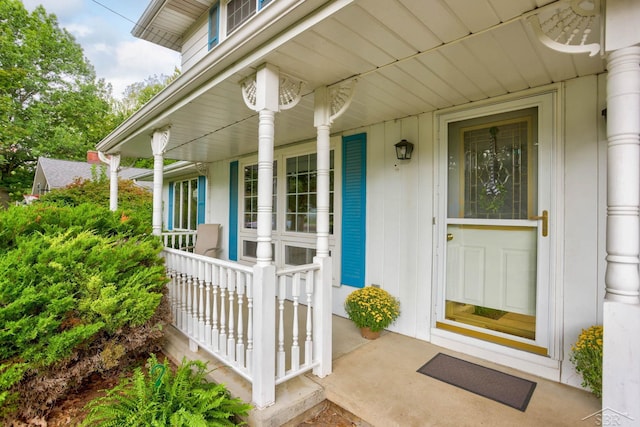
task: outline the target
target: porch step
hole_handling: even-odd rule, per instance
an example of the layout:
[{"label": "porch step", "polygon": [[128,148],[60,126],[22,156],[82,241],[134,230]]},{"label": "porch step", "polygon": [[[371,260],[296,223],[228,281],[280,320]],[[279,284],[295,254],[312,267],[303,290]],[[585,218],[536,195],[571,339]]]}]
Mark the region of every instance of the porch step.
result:
[{"label": "porch step", "polygon": [[[325,401],[325,394],[322,386],[303,375],[276,386],[276,404],[261,410],[253,409],[245,421],[252,427],[279,427],[285,425]],[[186,336],[170,325],[165,331],[166,342],[163,350],[167,356],[179,364],[185,356],[188,360],[198,360],[208,363],[209,370],[213,371],[207,376],[210,381],[225,385],[231,394],[247,402],[251,402],[251,384],[202,349],[195,353],[189,350],[188,340]]]}]

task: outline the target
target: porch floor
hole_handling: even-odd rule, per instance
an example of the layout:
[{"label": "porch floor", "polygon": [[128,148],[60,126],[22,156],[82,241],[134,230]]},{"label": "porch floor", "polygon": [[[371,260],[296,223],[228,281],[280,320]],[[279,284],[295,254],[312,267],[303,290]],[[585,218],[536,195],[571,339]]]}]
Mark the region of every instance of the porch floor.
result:
[{"label": "porch floor", "polygon": [[[248,422],[252,426],[296,426],[291,420],[326,399],[352,413],[370,425],[383,427],[402,426],[477,426],[481,425],[502,426],[540,426],[595,425],[595,417],[581,421],[601,409],[601,402],[588,392],[448,350],[421,340],[386,331],[375,341],[364,340],[350,320],[333,315],[333,374],[321,379],[310,373],[276,387],[276,404],[261,411],[254,410]],[[520,411],[416,372],[419,368],[439,352],[444,353],[536,382],[537,386],[525,412]],[[233,394],[245,400],[250,400],[250,386],[245,380],[231,376],[221,369],[214,372],[214,380],[225,383]],[[180,348],[183,356],[210,359],[201,350],[193,354],[183,345],[179,345],[169,337],[169,347],[173,347],[172,357],[177,357],[176,349]],[[184,344],[187,339],[174,329],[170,335],[179,335]]]},{"label": "porch floor", "polygon": [[[311,379],[323,386],[326,398],[374,426],[480,426],[541,426],[594,425],[595,417],[582,421],[586,417],[601,409],[601,401],[588,392],[456,352],[423,341],[386,331],[377,340],[369,341],[360,338],[359,332],[349,320],[334,315],[333,330],[334,360],[332,374],[322,379],[309,375]],[[536,382],[537,386],[525,412],[520,411],[416,372],[423,365],[439,352],[444,353]]]}]

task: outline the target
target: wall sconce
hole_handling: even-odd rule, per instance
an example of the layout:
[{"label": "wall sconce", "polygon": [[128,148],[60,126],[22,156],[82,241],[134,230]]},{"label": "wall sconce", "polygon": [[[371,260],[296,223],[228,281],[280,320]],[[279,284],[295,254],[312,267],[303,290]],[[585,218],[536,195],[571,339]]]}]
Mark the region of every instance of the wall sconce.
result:
[{"label": "wall sconce", "polygon": [[407,160],[411,159],[412,154],[414,146],[410,141],[409,143],[406,139],[402,139],[401,141],[395,144],[396,155],[398,160]]}]

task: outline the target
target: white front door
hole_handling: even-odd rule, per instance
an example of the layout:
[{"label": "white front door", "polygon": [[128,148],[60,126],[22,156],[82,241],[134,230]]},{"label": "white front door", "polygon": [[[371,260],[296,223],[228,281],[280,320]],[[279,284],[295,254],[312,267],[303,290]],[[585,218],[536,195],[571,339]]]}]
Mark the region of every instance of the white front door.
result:
[{"label": "white front door", "polygon": [[439,200],[444,226],[439,228],[440,278],[436,327],[545,355],[549,352],[549,291],[550,287],[549,252],[551,236],[549,222],[553,214],[551,203],[551,148],[553,144],[553,94],[547,94],[497,106],[440,115],[440,146],[442,170],[439,181],[446,184]]}]

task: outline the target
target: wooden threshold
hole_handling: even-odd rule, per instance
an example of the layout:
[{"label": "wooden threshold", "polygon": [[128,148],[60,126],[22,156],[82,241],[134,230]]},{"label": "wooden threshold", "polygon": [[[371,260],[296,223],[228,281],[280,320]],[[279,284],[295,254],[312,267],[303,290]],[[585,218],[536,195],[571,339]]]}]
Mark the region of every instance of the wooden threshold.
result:
[{"label": "wooden threshold", "polygon": [[506,338],[497,336],[482,332],[442,322],[436,322],[436,328],[475,338],[505,346],[545,356],[548,356],[548,349],[543,347]]}]

